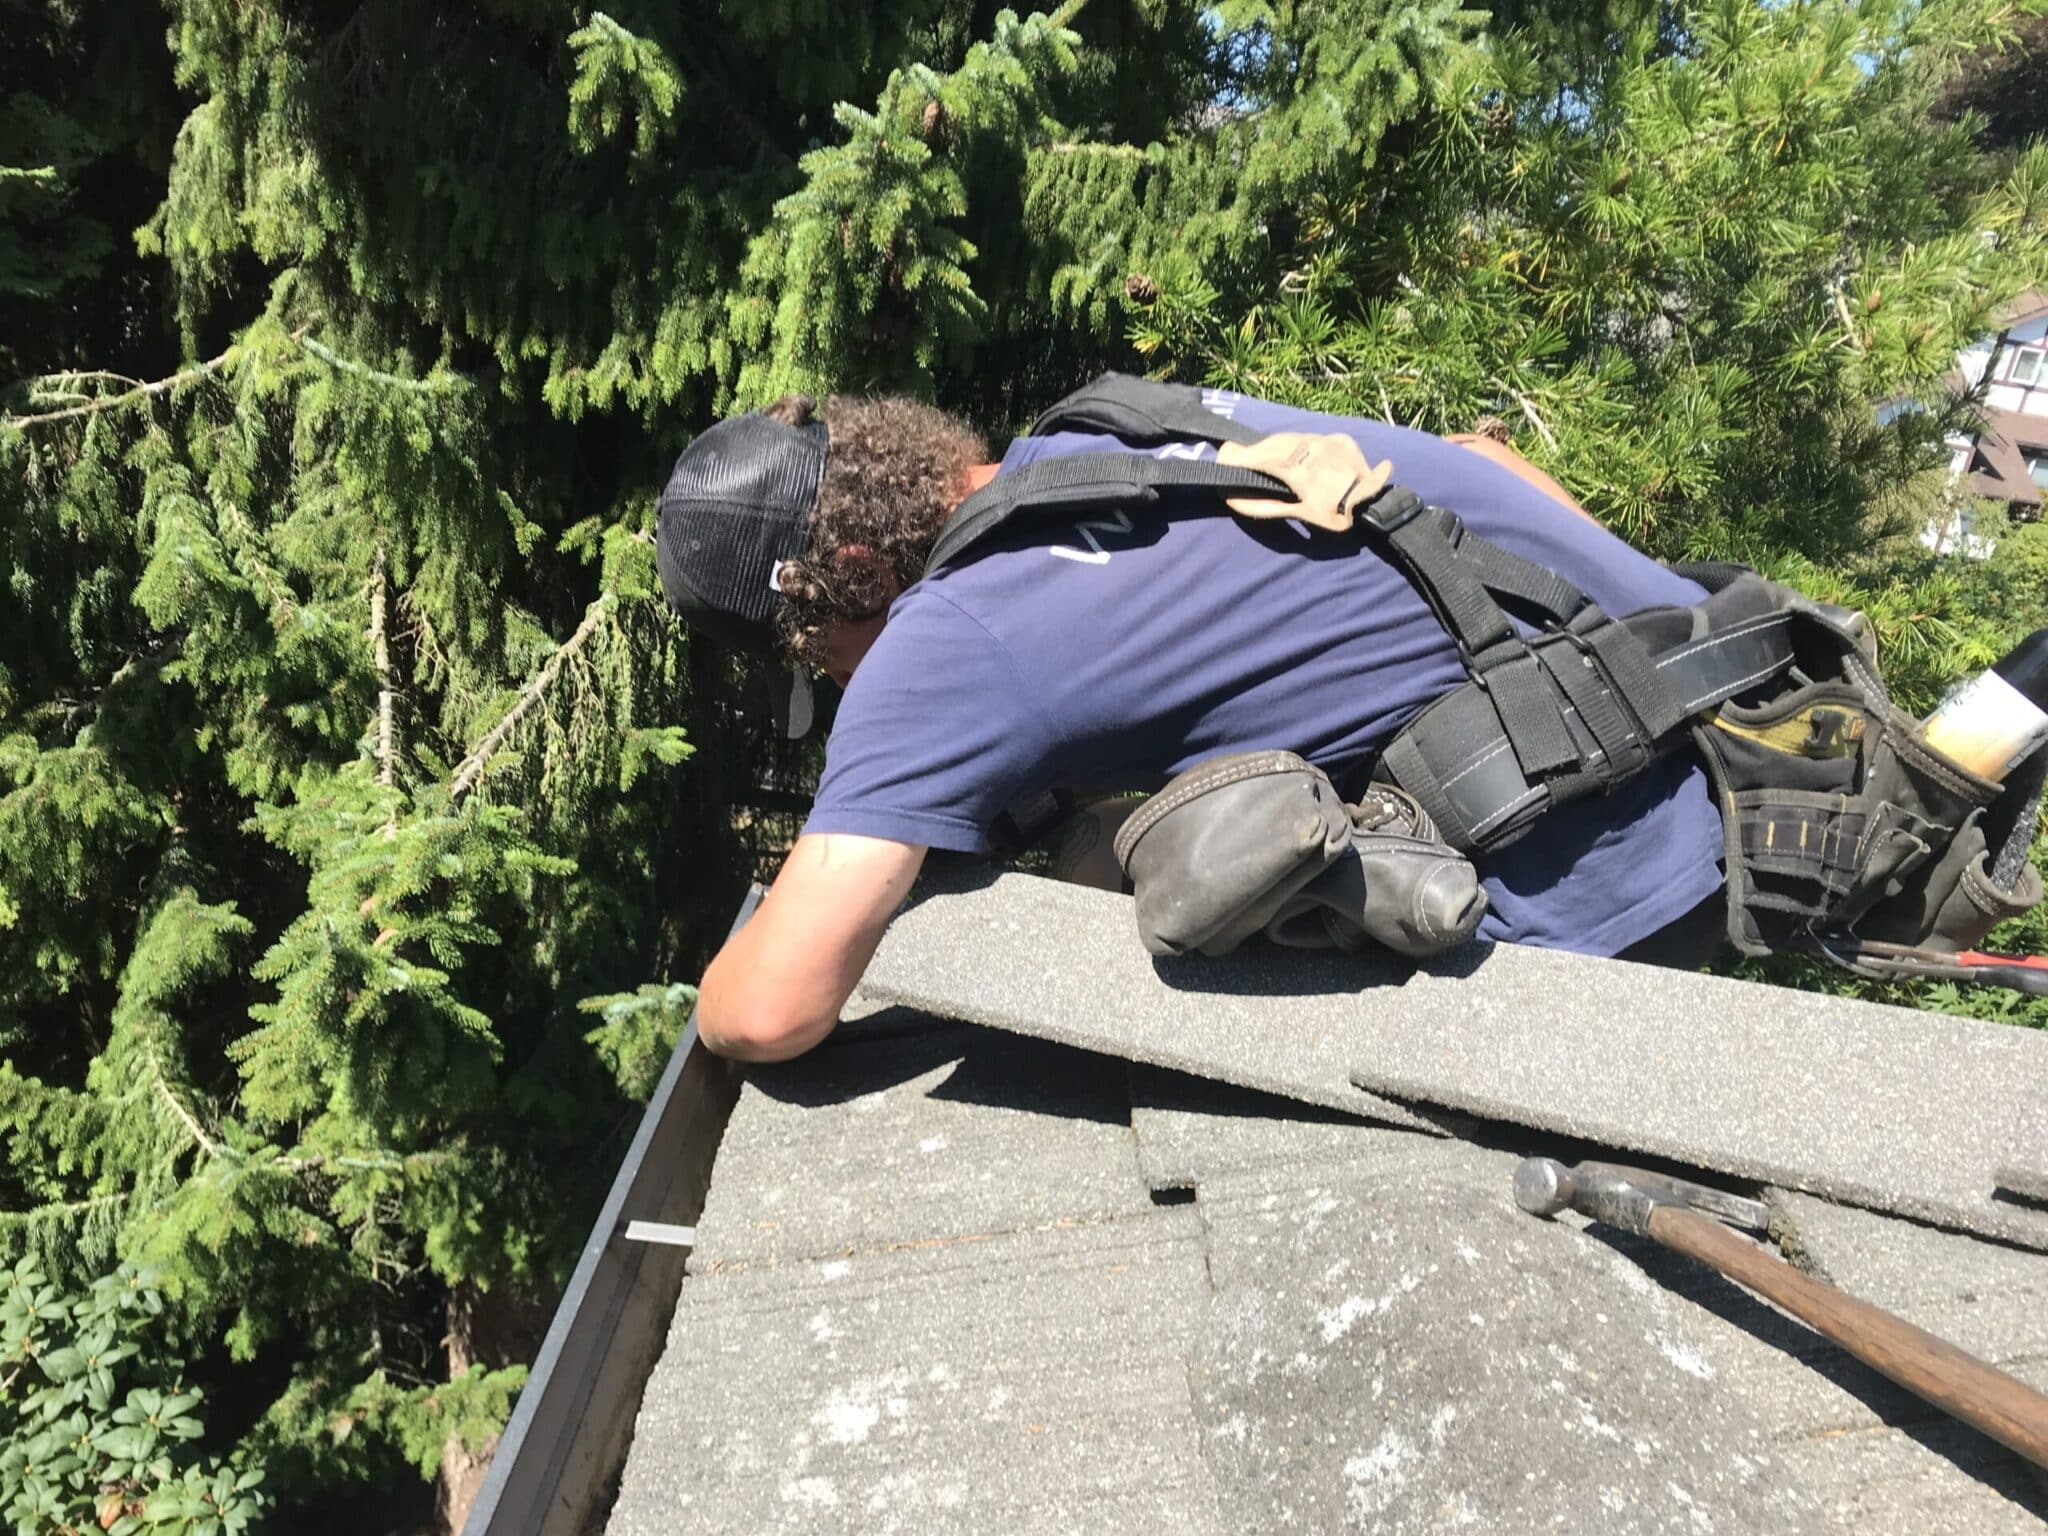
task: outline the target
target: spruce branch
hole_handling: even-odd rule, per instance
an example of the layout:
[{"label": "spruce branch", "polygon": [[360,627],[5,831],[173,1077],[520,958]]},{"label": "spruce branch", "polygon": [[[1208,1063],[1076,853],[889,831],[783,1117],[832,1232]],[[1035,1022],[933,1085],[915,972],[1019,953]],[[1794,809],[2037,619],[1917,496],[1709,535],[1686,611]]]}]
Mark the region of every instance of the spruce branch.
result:
[{"label": "spruce branch", "polygon": [[50,1221],[84,1214],[90,1211],[127,1203],[131,1197],[130,1191],[118,1191],[77,1200],[52,1202],[16,1212],[0,1212],[0,1231],[19,1230]]},{"label": "spruce branch", "polygon": [[30,393],[35,396],[60,395],[81,400],[91,400],[99,398],[81,394],[68,386],[95,381],[115,383],[131,390],[148,389],[148,382],[129,375],[107,370],[66,370],[42,376],[33,382]]},{"label": "spruce branch", "polygon": [[152,1042],[145,1040],[143,1046],[151,1072],[155,1090],[170,1108],[194,1142],[210,1157],[221,1157],[225,1149],[208,1134],[172,1088],[163,1070],[161,1061]]},{"label": "spruce branch", "polygon": [[[37,385],[45,383],[61,389],[65,383],[101,379],[131,385],[119,394],[104,396],[61,409],[24,415],[0,415],[0,428],[18,430],[59,421],[84,418],[164,395],[182,386],[217,373],[235,361],[246,343],[237,341],[212,358],[158,380],[145,382],[102,370],[67,371],[31,383],[32,398]],[[307,327],[291,333],[291,340],[303,341]]]},{"label": "spruce branch", "polygon": [[337,1168],[353,1171],[408,1172],[416,1168],[437,1166],[452,1161],[454,1154],[443,1151],[424,1151],[410,1154],[380,1153],[368,1155],[316,1154],[305,1156],[281,1156],[259,1166],[294,1172],[306,1172]]},{"label": "spruce branch", "polygon": [[398,593],[397,608],[414,653],[413,677],[416,684],[425,687],[441,686],[448,702],[465,707],[474,701],[473,691],[459,684],[454,665],[425,608],[411,588]]},{"label": "spruce branch", "polygon": [[444,393],[467,386],[468,380],[454,373],[420,379],[412,379],[375,368],[356,360],[345,357],[301,331],[291,338],[308,354],[332,369],[389,387],[412,393],[428,395]]},{"label": "spruce branch", "polygon": [[277,567],[268,552],[265,538],[234,501],[222,498],[218,503],[222,531],[231,534],[237,553],[244,557],[249,572],[263,589],[271,604],[271,619],[275,628],[282,629],[298,611],[298,603],[288,579]]},{"label": "spruce branch", "polygon": [[396,784],[395,688],[392,683],[387,625],[387,559],[385,546],[380,542],[376,548],[371,581],[369,627],[373,666],[378,683],[377,736],[378,782],[388,789]]},{"label": "spruce branch", "polygon": [[1059,155],[1087,154],[1105,159],[1142,160],[1147,159],[1147,150],[1139,146],[1076,140],[1055,142],[1045,146],[1046,152]]},{"label": "spruce branch", "polygon": [[[54,422],[92,416],[164,394],[186,384],[211,375],[231,363],[239,353],[241,343],[236,343],[210,359],[153,382],[139,383],[119,394],[103,396],[82,404],[34,414],[0,416],[0,427],[18,430]],[[117,378],[117,375],[75,374],[52,375],[53,380],[81,380],[91,377]]]},{"label": "spruce branch", "polygon": [[508,711],[463,760],[450,784],[451,797],[458,806],[476,786],[489,763],[529,713],[537,706],[561,673],[563,666],[587,645],[616,601],[615,594],[607,590],[591,603],[576,631],[553,653],[520,694]]}]

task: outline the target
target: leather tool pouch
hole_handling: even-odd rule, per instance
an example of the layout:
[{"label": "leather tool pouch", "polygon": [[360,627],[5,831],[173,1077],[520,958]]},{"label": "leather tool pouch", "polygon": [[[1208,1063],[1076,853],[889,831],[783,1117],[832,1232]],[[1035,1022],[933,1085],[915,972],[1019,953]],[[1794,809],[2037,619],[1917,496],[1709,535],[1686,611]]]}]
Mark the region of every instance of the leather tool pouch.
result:
[{"label": "leather tool pouch", "polygon": [[1744,953],[1758,955],[1815,941],[1843,960],[1862,939],[1950,953],[1974,947],[1996,922],[2030,909],[2042,896],[2040,880],[2025,859],[2038,799],[2027,784],[1988,781],[1955,763],[1923,741],[1914,722],[1893,707],[1857,639],[1828,618],[1808,612],[1802,624],[1801,644],[1814,650],[1807,681],[1761,705],[1725,704],[1694,732],[1722,804],[1730,909],[1729,936]]},{"label": "leather tool pouch", "polygon": [[1134,891],[1140,936],[1147,950],[1155,955],[1224,954],[1267,925],[1289,899],[1343,855],[1350,842],[1350,817],[1328,777],[1291,752],[1266,751],[1213,758],[1176,776],[1119,830],[1114,848]]},{"label": "leather tool pouch", "polygon": [[1445,845],[1413,802],[1393,791],[1376,790],[1360,807],[1346,806],[1326,774],[1292,753],[1268,751],[1221,756],[1184,771],[1122,826],[1115,852],[1133,886],[1141,940],[1154,955],[1224,954],[1259,931],[1291,946],[1356,948],[1371,939],[1412,957],[1436,953],[1470,938],[1486,908],[1470,861]]},{"label": "leather tool pouch", "polygon": [[1858,938],[1883,946],[1900,946],[1941,955],[1975,949],[1997,924],[2032,910],[2044,897],[2042,877],[2028,859],[2045,781],[2048,777],[2048,752],[2037,751],[2001,788],[1989,803],[1969,816],[1947,848],[1906,888],[1876,905],[1855,925]]}]

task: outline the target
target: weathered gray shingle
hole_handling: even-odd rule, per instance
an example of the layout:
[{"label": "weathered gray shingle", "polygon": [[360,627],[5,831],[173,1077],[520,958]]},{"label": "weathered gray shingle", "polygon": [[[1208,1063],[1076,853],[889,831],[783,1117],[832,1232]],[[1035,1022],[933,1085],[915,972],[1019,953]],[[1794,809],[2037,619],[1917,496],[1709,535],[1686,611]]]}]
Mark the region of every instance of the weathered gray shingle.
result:
[{"label": "weathered gray shingle", "polygon": [[1252,948],[1220,960],[1154,961],[1135,943],[1129,898],[1014,874],[915,902],[891,927],[861,988],[869,996],[1343,1109],[1388,1114],[1370,1097],[1346,1096],[1338,1080],[1355,1076],[1382,1096],[1439,1105],[2048,1248],[2048,1210],[1993,1197],[2019,1115],[2048,1081],[2048,1036],[2008,1026],[1519,946],[1471,946],[1409,975],[1387,961]]},{"label": "weathered gray shingle", "polygon": [[1718,1378],[1699,1314],[1651,1285],[1629,1261],[1574,1226],[1527,1219],[1501,1197],[1513,1160],[1475,1179],[1471,1167],[1375,1172],[1355,1163],[1279,1191],[1261,1174],[1204,1187],[1217,1291],[1194,1376],[1211,1459],[1234,1529],[1269,1531],[1815,1531],[1823,1528],[1815,1494],[1786,1469],[1746,1395]]},{"label": "weathered gray shingle", "polygon": [[698,1235],[693,1268],[838,1254],[942,1236],[1005,1231],[1150,1209],[1130,1130],[1125,1063],[977,1028],[870,1017],[853,1040],[832,1042],[793,1063],[751,1071],[722,1145]]},{"label": "weathered gray shingle", "polygon": [[1216,1491],[1198,1449],[1184,1359],[1206,1298],[1198,1219],[1172,1209],[1130,1218],[709,1276],[686,1284],[666,1356],[644,1401],[610,1536],[769,1531],[927,1532],[1218,1531]]}]

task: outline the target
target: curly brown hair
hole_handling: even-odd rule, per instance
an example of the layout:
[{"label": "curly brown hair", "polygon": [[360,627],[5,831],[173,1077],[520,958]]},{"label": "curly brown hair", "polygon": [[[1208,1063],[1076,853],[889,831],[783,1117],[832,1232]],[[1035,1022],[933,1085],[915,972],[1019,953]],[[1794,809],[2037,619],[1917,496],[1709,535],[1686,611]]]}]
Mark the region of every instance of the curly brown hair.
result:
[{"label": "curly brown hair", "polygon": [[[829,445],[817,506],[811,517],[809,550],[803,558],[783,563],[778,572],[778,629],[791,658],[806,666],[822,667],[825,631],[833,622],[871,617],[885,607],[890,595],[883,571],[893,574],[899,589],[921,578],[936,536],[959,499],[966,470],[988,458],[984,440],[965,423],[931,406],[898,397],[869,398],[829,397],[821,413],[829,429]],[[811,397],[792,394],[767,407],[764,414],[789,425],[804,425],[818,409]],[[874,560],[843,560],[838,553],[846,547],[864,548]]]}]

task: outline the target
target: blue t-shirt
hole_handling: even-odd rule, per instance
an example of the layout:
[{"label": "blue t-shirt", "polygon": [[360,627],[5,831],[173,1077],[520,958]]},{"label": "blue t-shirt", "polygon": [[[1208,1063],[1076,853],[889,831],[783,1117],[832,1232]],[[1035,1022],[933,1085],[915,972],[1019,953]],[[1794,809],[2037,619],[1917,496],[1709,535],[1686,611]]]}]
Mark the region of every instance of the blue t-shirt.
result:
[{"label": "blue t-shirt", "polygon": [[[1111,514],[1005,533],[902,593],[842,699],[808,833],[854,833],[963,852],[982,851],[1000,813],[1055,788],[1153,789],[1180,770],[1221,753],[1280,747],[1324,768],[1349,796],[1363,784],[1375,755],[1410,716],[1466,678],[1452,643],[1415,588],[1365,541],[1219,513],[1141,517]],[[1611,955],[1687,912],[1720,887],[1721,825],[1701,769],[1684,756],[1659,764],[1617,790],[1547,815],[1520,841],[1480,862],[1492,906],[1481,931],[1491,938]],[[1214,390],[1208,408],[1262,431],[1345,432],[1426,501],[1452,507],[1472,530],[1568,577],[1611,613],[1700,601],[1704,592],[1479,454],[1418,431],[1294,409]],[[1060,454],[1132,450],[1113,437],[1059,433],[1013,442],[1000,472]],[[1209,446],[1176,444],[1152,453],[1211,458]]]}]

